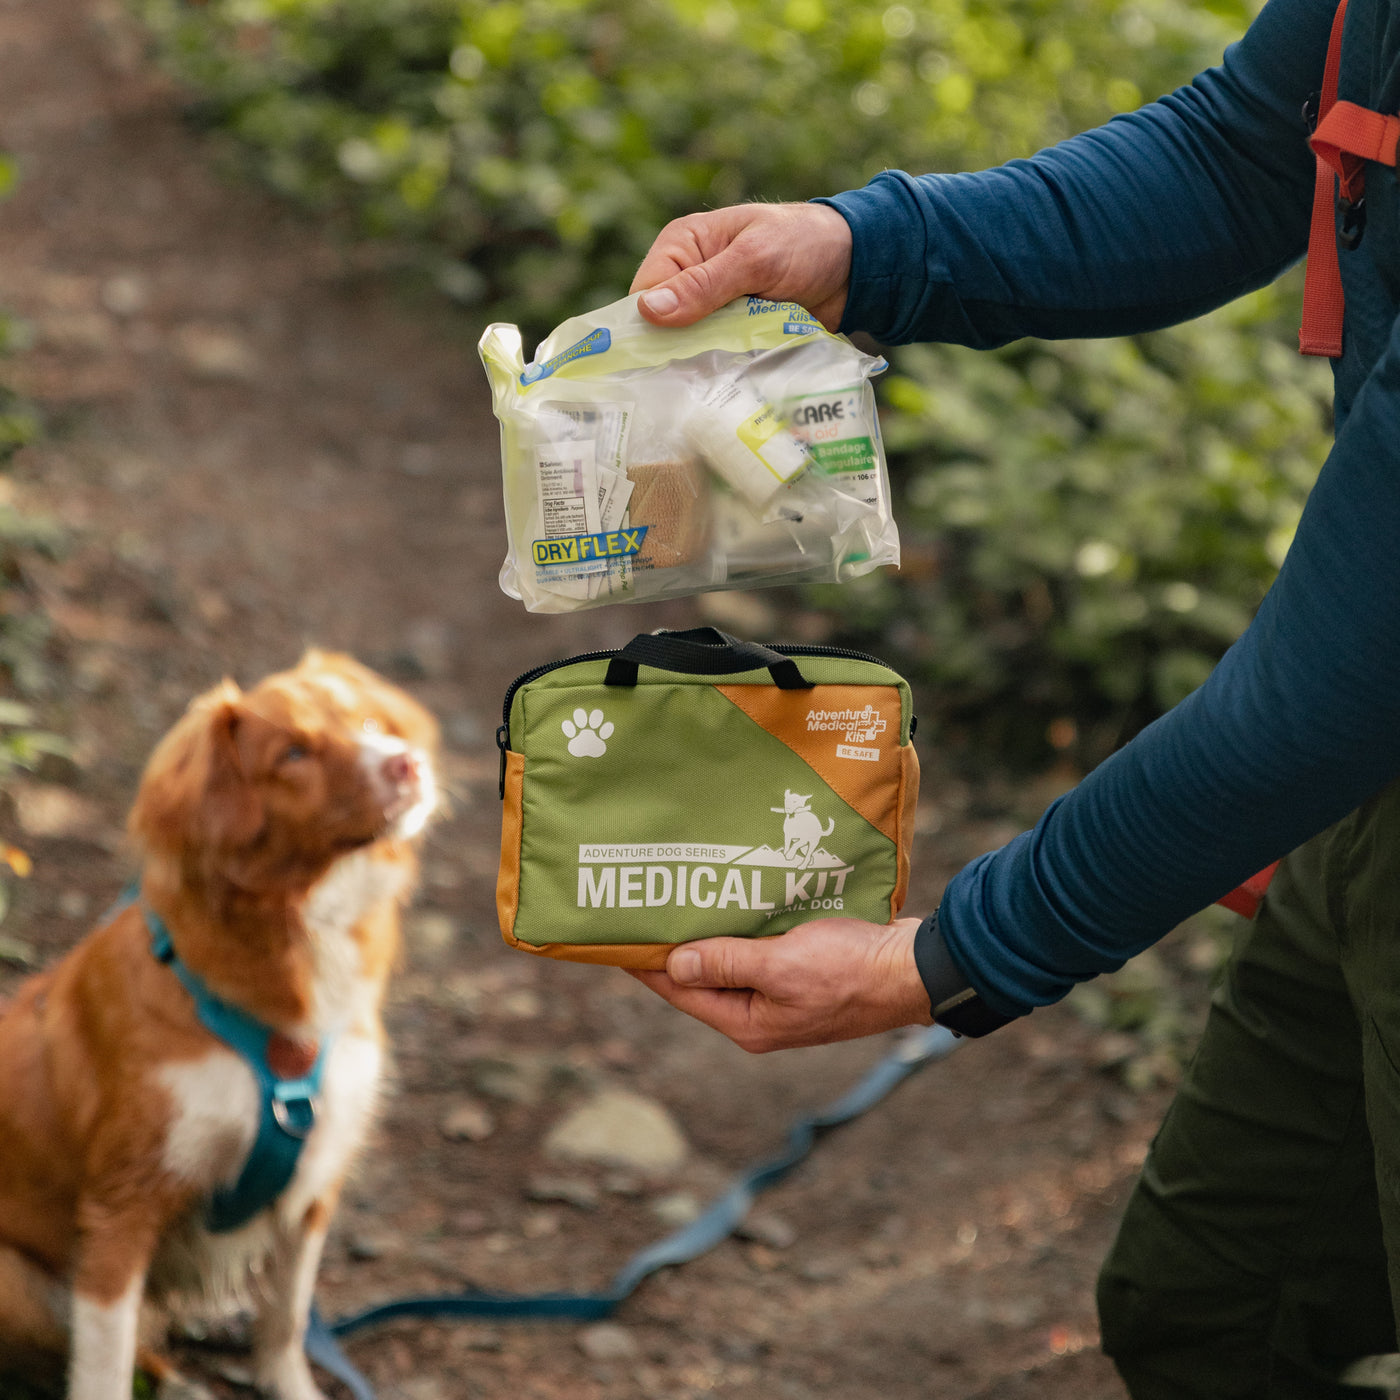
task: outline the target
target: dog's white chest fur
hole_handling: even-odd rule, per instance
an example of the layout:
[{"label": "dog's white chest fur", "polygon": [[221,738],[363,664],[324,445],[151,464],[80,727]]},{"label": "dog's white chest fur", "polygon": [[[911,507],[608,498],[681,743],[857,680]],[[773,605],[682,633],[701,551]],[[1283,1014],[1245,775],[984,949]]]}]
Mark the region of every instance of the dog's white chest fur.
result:
[{"label": "dog's white chest fur", "polygon": [[[192,1217],[165,1242],[151,1274],[155,1290],[218,1305],[241,1298],[270,1250],[278,1230],[294,1229],[306,1210],[342,1177],[367,1134],[376,1107],[384,1056],[375,1027],[379,989],[363,971],[360,950],[350,931],[367,910],[387,898],[397,898],[403,877],[396,867],[357,852],[340,860],[313,890],[303,913],[316,958],[312,1013],[306,1036],[329,1042],[314,1127],[305,1142],[291,1182],[274,1203],[238,1229],[213,1236]],[[156,1075],[172,1106],[161,1162],[166,1172],[208,1193],[236,1182],[254,1146],[261,1116],[259,1088],[251,1067],[235,1052],[218,1048],[197,1060],[165,1064]]]}]

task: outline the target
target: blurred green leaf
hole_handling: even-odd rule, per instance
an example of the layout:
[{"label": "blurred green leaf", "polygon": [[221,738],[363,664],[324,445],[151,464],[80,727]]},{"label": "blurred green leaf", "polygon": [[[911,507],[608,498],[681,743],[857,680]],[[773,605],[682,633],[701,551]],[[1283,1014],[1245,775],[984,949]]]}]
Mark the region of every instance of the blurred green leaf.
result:
[{"label": "blurred green leaf", "polygon": [[[673,216],[740,199],[796,199],[860,185],[884,168],[957,171],[1019,157],[1171,88],[1217,58],[1258,8],[1245,0],[934,0],[919,6],[873,0],[341,0],[133,0],[209,118],[235,135],[251,168],[281,192],[423,251],[425,267],[447,294],[540,333],[570,314],[621,295],[658,229]],[[930,345],[901,350],[881,391],[907,562],[903,574],[811,595],[843,632],[889,654],[925,684],[924,712],[972,740],[1045,756],[1049,727],[1086,762],[1194,687],[1253,613],[1286,548],[1329,432],[1327,372],[1290,351],[1298,288],[1289,282],[1185,327],[1127,341],[1016,345],[989,355]]]}]

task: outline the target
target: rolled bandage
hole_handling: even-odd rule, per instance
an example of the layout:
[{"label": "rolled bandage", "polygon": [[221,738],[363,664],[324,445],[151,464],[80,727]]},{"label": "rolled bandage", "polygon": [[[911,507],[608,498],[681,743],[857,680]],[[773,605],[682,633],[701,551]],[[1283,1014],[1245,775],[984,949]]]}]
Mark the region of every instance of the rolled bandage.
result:
[{"label": "rolled bandage", "polygon": [[798,477],[810,463],[806,448],[789,432],[776,408],[761,396],[739,375],[729,375],[710,385],[684,425],[685,434],[706,464],[737,494],[756,508],[764,507],[780,489]]},{"label": "rolled bandage", "polygon": [[635,463],[627,466],[627,480],[632,483],[628,517],[631,526],[646,526],[642,547],[635,559],[635,567],[642,569],[666,569],[694,562],[706,550],[711,532],[709,480],[694,459],[674,459],[648,463]]}]

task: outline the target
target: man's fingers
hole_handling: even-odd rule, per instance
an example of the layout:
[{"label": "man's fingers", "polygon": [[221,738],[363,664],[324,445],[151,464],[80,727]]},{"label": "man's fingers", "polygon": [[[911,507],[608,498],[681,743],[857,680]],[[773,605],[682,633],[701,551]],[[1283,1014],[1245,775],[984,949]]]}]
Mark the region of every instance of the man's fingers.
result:
[{"label": "man's fingers", "polygon": [[645,318],[660,326],[687,326],[743,295],[764,293],[765,265],[774,251],[763,246],[761,252],[745,235],[748,230],[771,219],[771,206],[739,205],[680,218],[664,228],[633,279],[632,290],[642,292],[638,306]]},{"label": "man's fingers", "polygon": [[729,989],[761,988],[766,980],[762,973],[774,950],[768,943],[732,937],[717,937],[679,946],[669,955],[666,970],[673,982],[682,987]]},{"label": "man's fingers", "polygon": [[676,982],[664,971],[632,970],[630,974],[676,1008],[727,1036],[746,1049],[764,1048],[754,1042],[754,993],[745,989],[721,989],[685,986]]},{"label": "man's fingers", "polygon": [[667,326],[682,326],[691,324],[739,297],[756,291],[757,281],[752,262],[737,252],[733,244],[707,260],[684,268],[658,286],[643,292],[638,305],[646,319],[656,324]]}]

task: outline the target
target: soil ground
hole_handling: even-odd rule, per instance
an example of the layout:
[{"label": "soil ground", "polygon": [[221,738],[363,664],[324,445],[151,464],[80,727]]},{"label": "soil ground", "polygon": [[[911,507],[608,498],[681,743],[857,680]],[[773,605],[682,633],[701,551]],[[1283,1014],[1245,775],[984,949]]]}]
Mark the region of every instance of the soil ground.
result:
[{"label": "soil ground", "polygon": [[[146,753],[190,697],[227,674],[246,682],[293,662],[306,643],[347,649],[404,683],[443,719],[453,814],[433,831],[404,969],[389,1007],[398,1081],[372,1148],[336,1222],[318,1293],[329,1317],[408,1290],[597,1288],[673,1214],[776,1146],[785,1122],[832,1099],[893,1045],[889,1040],[753,1058],[666,1007],[620,972],[540,963],[501,946],[492,901],[499,826],[494,732],[507,682],[538,661],[622,642],[639,630],[720,618],[751,634],[817,634],[821,623],[778,595],[542,618],[529,616],[495,586],[503,548],[496,432],[474,346],[482,326],[382,274],[320,227],[218,171],[217,149],[183,122],[181,95],[157,75],[115,0],[0,0],[0,146],[19,155],[23,182],[0,212],[0,301],[34,326],[35,344],[3,373],[43,406],[49,431],[0,482],[0,501],[59,521],[68,544],[58,560],[26,559],[27,600],[54,625],[35,684],[46,723],[74,743],[74,762],[21,786],[0,827],[36,860],[2,931],[49,959],[79,937],[132,874],[121,823]],[[621,1340],[568,1325],[393,1324],[353,1339],[348,1349],[386,1397],[611,1400],[721,1396],[739,1399],[1105,1400],[1123,1393],[1096,1348],[1092,1278],[1162,1105],[1160,1094],[1131,1095],[1099,1068],[1098,1037],[1067,1010],[1056,1007],[921,1072],[761,1201],[766,1228],[649,1282],[620,1310]],[[541,1140],[563,1113],[598,1086],[626,1087],[665,1105],[691,1144],[687,1164],[662,1181],[549,1162]],[[962,860],[1005,839],[1016,822],[928,753],[910,910],[927,909]],[[236,1355],[191,1351],[189,1367],[224,1395]],[[561,1174],[582,1204],[538,1199]]]}]

